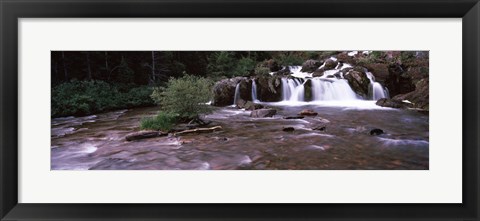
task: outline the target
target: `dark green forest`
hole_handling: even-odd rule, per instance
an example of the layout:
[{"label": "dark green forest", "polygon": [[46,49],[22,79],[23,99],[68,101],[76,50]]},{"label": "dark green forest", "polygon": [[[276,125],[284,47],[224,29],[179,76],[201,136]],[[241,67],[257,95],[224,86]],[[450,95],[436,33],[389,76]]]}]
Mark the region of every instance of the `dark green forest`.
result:
[{"label": "dark green forest", "polygon": [[238,76],[244,76],[267,75],[272,69],[271,61],[275,61],[275,65],[279,70],[282,66],[295,65],[300,65],[307,59],[323,59],[338,52],[320,51],[322,52],[308,51],[301,52],[295,51],[190,51],[51,51],[52,117],[67,116],[73,115],[79,116],[119,109],[154,105],[154,101],[150,97],[155,87],[165,86],[170,78],[177,78],[187,75],[191,75],[208,78],[212,81]]}]

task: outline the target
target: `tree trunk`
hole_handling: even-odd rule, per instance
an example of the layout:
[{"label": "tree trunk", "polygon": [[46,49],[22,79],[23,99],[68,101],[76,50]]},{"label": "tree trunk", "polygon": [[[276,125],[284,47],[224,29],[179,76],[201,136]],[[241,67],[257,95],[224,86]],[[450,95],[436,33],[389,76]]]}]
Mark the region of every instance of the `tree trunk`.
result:
[{"label": "tree trunk", "polygon": [[152,52],[152,78],[151,78],[153,82],[154,84],[156,80],[155,77],[155,54],[153,50]]},{"label": "tree trunk", "polygon": [[88,80],[92,80],[92,75],[90,63],[89,52],[86,52],[87,69],[88,79]]},{"label": "tree trunk", "polygon": [[65,81],[68,81],[68,76],[67,71],[65,58],[64,51],[62,51],[62,60],[63,64],[64,74]]},{"label": "tree trunk", "polygon": [[107,75],[109,74],[109,70],[108,59],[108,53],[109,52],[105,51],[105,67]]}]

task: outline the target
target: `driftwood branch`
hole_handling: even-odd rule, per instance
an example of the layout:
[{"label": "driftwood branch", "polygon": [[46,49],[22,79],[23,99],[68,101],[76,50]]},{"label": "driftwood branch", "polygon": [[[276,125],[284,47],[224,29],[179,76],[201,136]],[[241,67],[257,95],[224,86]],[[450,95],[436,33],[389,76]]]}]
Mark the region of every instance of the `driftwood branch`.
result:
[{"label": "driftwood branch", "polygon": [[210,132],[223,128],[220,126],[213,126],[215,127],[207,128],[199,128],[187,130],[185,130],[174,133],[174,135],[178,135],[190,133],[194,133],[198,132],[199,133],[206,132]]}]

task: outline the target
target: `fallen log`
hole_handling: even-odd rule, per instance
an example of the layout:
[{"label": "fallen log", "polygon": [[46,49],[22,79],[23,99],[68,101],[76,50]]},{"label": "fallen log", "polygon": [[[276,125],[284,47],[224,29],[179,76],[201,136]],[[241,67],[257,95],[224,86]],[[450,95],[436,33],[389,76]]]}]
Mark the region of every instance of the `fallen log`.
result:
[{"label": "fallen log", "polygon": [[187,130],[185,130],[174,133],[174,135],[178,135],[190,133],[197,133],[195,132],[201,133],[206,132],[210,132],[223,128],[220,126],[213,126],[215,127],[207,128],[199,128]]},{"label": "fallen log", "polygon": [[126,135],[125,139],[128,141],[140,140],[141,139],[152,138],[165,135],[167,134],[160,131],[140,131],[138,132],[131,133],[127,135]]}]

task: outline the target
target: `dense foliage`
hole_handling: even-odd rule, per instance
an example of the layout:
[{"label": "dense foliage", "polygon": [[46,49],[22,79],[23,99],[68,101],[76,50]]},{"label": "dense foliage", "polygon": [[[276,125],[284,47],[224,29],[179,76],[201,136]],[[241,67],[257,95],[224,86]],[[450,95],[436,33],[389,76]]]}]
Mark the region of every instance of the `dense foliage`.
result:
[{"label": "dense foliage", "polygon": [[152,105],[153,101],[150,97],[153,88],[147,86],[133,87],[136,85],[118,84],[110,84],[103,81],[74,81],[58,85],[52,89],[51,114],[54,117],[75,115],[76,116],[88,115],[90,114],[119,109]]},{"label": "dense foliage", "polygon": [[[55,86],[73,80],[99,80],[111,83],[130,83],[138,85],[152,85],[163,86],[171,76],[177,78],[187,74],[211,78],[215,80],[236,76],[246,76],[255,75],[255,69],[258,64],[270,59],[275,59],[281,66],[300,65],[307,59],[323,59],[336,53],[332,51],[214,51],[101,51],[51,51],[51,60],[52,85]],[[264,71],[256,70],[262,73]]]},{"label": "dense foliage", "polygon": [[143,129],[160,130],[166,132],[170,131],[173,127],[177,121],[178,117],[178,114],[168,112],[160,111],[155,117],[145,118],[141,120],[140,128]]},{"label": "dense foliage", "polygon": [[186,75],[178,79],[172,78],[168,81],[167,86],[163,88],[156,88],[153,92],[151,96],[155,103],[160,105],[160,108],[164,111],[170,113],[176,113],[181,120],[186,120],[198,118],[200,114],[205,114],[210,112],[211,106],[205,104],[210,101],[212,97],[212,88],[213,82],[206,78],[190,75]]},{"label": "dense foliage", "polygon": [[[123,108],[153,105],[151,97],[165,110],[178,112],[184,118],[191,118],[207,111],[204,106],[196,104],[208,102],[211,94],[210,88],[212,81],[239,76],[268,76],[272,69],[267,63],[274,60],[275,65],[282,66],[300,65],[308,59],[324,60],[342,52],[338,51],[54,51],[51,52],[52,116],[83,115]],[[358,65],[366,65],[370,63],[386,61],[390,64],[408,64],[417,62],[415,58],[415,52],[404,51],[400,52],[400,56],[392,56],[383,51],[374,51],[369,54],[358,58]],[[151,94],[153,87],[158,88]]]}]

